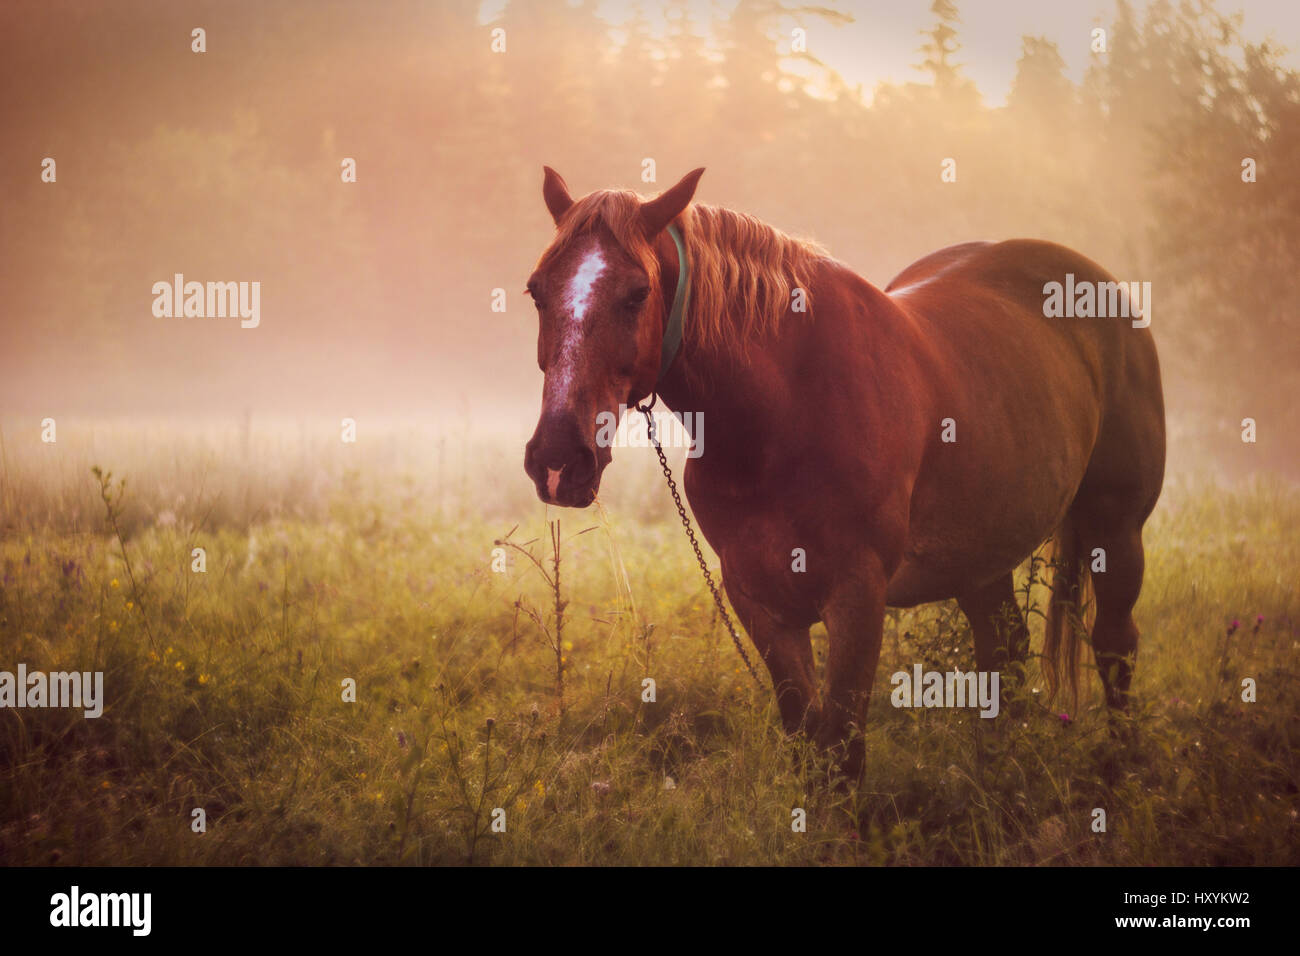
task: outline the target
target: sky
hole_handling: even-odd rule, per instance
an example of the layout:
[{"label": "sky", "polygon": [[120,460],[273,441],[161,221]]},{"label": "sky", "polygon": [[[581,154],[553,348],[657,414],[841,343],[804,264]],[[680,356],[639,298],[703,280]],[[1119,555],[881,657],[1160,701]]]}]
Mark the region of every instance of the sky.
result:
[{"label": "sky", "polygon": [[[1002,105],[1008,95],[1025,35],[1043,36],[1057,43],[1071,80],[1081,82],[1090,56],[1091,30],[1096,26],[1110,27],[1114,12],[1114,0],[958,0],[961,48],[956,58],[992,107]],[[809,6],[824,6],[855,15],[855,22],[838,26],[814,17],[807,24],[809,51],[838,71],[850,85],[860,84],[867,100],[878,83],[920,81],[923,76],[912,66],[919,60],[920,32],[932,25],[931,0],[819,0]],[[1289,50],[1282,62],[1300,69],[1300,3],[1295,0],[1220,0],[1219,10],[1244,12],[1243,35],[1253,43],[1269,39]],[[627,0],[601,0],[596,9],[615,26],[640,7],[652,27],[662,23],[659,2],[634,3]],[[699,23],[709,20],[710,10],[723,17],[735,6],[734,0],[690,0],[691,18]],[[479,17],[485,22],[495,19],[507,5],[507,0],[484,0]],[[1145,10],[1146,2],[1134,0],[1136,10]]]}]

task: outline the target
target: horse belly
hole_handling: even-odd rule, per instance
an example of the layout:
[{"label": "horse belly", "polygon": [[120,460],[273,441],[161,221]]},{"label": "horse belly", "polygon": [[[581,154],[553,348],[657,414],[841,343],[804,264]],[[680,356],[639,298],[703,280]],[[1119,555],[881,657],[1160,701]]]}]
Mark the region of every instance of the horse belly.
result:
[{"label": "horse belly", "polygon": [[[1087,467],[1091,442],[1087,422],[1076,423],[1076,441],[1060,442],[1061,431],[1053,432],[1051,443],[1022,445],[1041,455],[1036,459],[1021,455],[989,456],[977,453],[975,441],[968,444],[966,453],[952,453],[948,460],[919,477],[913,493],[907,538],[901,561],[888,585],[887,602],[894,606],[909,606],[957,597],[992,581],[1014,569],[1056,531],[1069,508]],[[1042,458],[1040,449],[1055,445],[1060,457]]]},{"label": "horse belly", "polygon": [[943,533],[931,534],[925,529],[909,537],[904,557],[890,579],[886,595],[887,605],[898,607],[907,607],[954,598],[979,588],[1013,570],[1055,531],[1064,515],[1067,502],[1052,520],[1040,521],[1025,526],[1034,530],[1008,533],[1003,528],[971,529],[956,529],[951,526]]}]

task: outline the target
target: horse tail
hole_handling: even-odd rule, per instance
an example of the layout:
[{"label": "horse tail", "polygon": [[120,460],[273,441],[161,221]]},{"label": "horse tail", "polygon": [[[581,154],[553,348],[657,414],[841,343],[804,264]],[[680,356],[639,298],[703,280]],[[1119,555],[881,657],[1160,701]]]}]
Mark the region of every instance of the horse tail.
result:
[{"label": "horse tail", "polygon": [[1067,517],[1052,539],[1048,563],[1053,572],[1050,582],[1051,595],[1046,617],[1042,662],[1048,688],[1049,707],[1063,686],[1068,686],[1073,710],[1077,712],[1079,695],[1079,653],[1080,637],[1091,632],[1094,608],[1091,574],[1087,563],[1080,560],[1078,536],[1072,521]]}]

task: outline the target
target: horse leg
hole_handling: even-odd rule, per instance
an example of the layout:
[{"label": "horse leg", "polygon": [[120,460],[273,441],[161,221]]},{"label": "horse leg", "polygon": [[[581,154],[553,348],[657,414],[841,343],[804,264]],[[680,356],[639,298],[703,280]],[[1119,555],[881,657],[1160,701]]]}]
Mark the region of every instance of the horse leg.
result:
[{"label": "horse leg", "polygon": [[1015,599],[1013,575],[1009,573],[985,586],[958,598],[958,605],[970,623],[974,639],[976,667],[979,672],[998,672],[1000,676],[1000,707],[1010,713],[1022,713],[1020,706],[1012,707],[1011,691],[1016,681],[1022,677],[1029,646],[1029,633],[1021,610]]},{"label": "horse leg", "polygon": [[1015,599],[1013,576],[1009,573],[983,587],[958,597],[958,605],[970,623],[974,638],[976,666],[980,672],[1000,671],[1010,665],[1024,664],[1028,653],[1028,630],[1022,613]]},{"label": "horse leg", "polygon": [[791,735],[805,728],[816,718],[816,688],[809,628],[785,624],[768,610],[735,588],[727,587],[728,596],[751,640],[770,673],[785,731]]},{"label": "horse leg", "polygon": [[[886,580],[877,562],[872,573],[855,577],[838,588],[822,609],[822,619],[828,631],[829,645],[825,700],[816,739],[824,748],[839,749],[847,744],[839,768],[849,780],[856,780],[861,772],[865,755],[864,742],[860,732],[864,726],[872,685],[880,654],[883,634]],[[852,733],[854,723],[859,728],[859,733]]]},{"label": "horse leg", "polygon": [[1092,634],[1094,654],[1109,707],[1122,710],[1127,704],[1140,633],[1131,614],[1140,593],[1144,570],[1144,554],[1140,525],[1126,521],[1112,530],[1082,535],[1089,548],[1101,547],[1105,550],[1106,570],[1092,573],[1092,582],[1096,598],[1097,614]]}]

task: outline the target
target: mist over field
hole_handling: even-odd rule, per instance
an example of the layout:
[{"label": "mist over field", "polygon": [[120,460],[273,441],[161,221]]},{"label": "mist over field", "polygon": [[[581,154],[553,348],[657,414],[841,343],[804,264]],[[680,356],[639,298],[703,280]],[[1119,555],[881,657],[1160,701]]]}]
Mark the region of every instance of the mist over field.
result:
[{"label": "mist over field", "polygon": [[[1237,477],[1263,467],[1294,472],[1300,254],[1300,95],[1293,69],[1294,23],[1268,3],[1251,4],[1248,41],[1227,4],[1189,12],[1174,3],[1100,5],[1092,24],[985,4],[908,12],[927,30],[877,56],[891,80],[863,87],[873,61],[848,44],[856,37],[898,37],[902,20],[853,4],[811,8],[749,2],[702,11],[694,4],[393,3],[361,9],[345,3],[11,3],[0,12],[0,79],[13,94],[0,107],[0,284],[0,409],[9,417],[322,421],[350,415],[509,428],[535,418],[541,380],[534,358],[536,318],[522,285],[553,230],[539,193],[543,162],[561,171],[577,194],[612,185],[652,194],[698,165],[708,168],[696,199],[749,212],[786,231],[813,237],[879,287],[915,258],[955,241],[1026,236],[1076,247],[1124,280],[1151,281],[1174,451]],[[261,324],[243,329],[237,319],[154,317],[152,285],[180,274],[192,282],[260,281]],[[1011,76],[1006,90],[989,99],[967,75]],[[1260,422],[1260,443],[1243,451],[1238,437],[1244,416]],[[191,53],[190,30],[207,29],[207,52]],[[956,159],[956,182],[940,181],[942,159]],[[506,53],[493,53],[491,29],[506,29]],[[57,161],[57,183],[42,182],[43,158]],[[1106,29],[1107,53],[1094,52],[1093,26]],[[356,160],[356,183],[341,182],[343,159]],[[1256,161],[1256,182],[1242,182],[1242,158]],[[641,181],[644,159],[656,161],[656,181]],[[491,310],[495,289],[505,290],[505,312]]]}]

